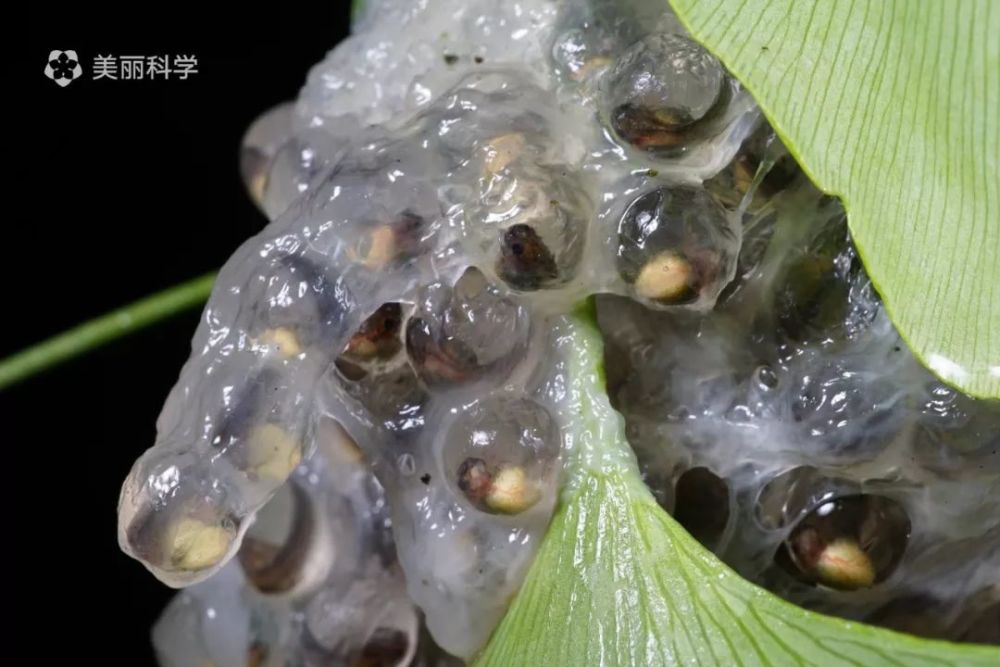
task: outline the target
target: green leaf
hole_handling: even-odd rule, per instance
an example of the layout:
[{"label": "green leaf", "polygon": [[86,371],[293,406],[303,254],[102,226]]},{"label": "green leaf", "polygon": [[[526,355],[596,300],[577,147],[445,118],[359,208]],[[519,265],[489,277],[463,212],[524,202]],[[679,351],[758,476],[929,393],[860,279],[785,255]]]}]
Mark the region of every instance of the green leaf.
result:
[{"label": "green leaf", "polygon": [[864,263],[895,324],[920,359],[942,379],[977,397],[1000,397],[1000,43],[1000,3],[995,0],[840,0],[833,2],[794,0],[670,0],[683,23],[752,93],[777,131],[820,189],[841,196],[848,211],[850,228]]},{"label": "green leaf", "polygon": [[476,663],[480,667],[495,665],[628,665],[715,664],[1000,665],[1000,649],[924,640],[804,611],[745,581],[703,548],[660,508],[642,482],[625,437],[622,417],[612,409],[604,393],[601,338],[590,316],[578,312],[567,325],[560,347],[568,357],[568,414],[576,416],[569,426],[572,446],[566,466],[567,478],[553,521],[522,588]]}]

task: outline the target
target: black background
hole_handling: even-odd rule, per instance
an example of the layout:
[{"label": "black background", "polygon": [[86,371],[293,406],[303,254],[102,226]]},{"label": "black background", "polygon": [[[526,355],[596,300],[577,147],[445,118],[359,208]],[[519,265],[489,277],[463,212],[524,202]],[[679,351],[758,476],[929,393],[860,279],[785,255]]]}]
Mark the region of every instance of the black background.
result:
[{"label": "black background", "polygon": [[[115,307],[222,265],[235,248],[266,222],[246,197],[238,172],[238,146],[243,131],[261,111],[296,96],[310,67],[347,34],[349,8],[346,0],[318,4],[241,6],[240,13],[212,20],[174,4],[154,5],[144,21],[96,5],[78,18],[56,12],[7,23],[18,39],[4,46],[4,204],[0,357]],[[16,619],[15,644],[5,654],[39,657],[20,664],[154,664],[148,631],[172,593],[117,548],[116,507],[119,488],[133,460],[154,441],[157,414],[186,357],[199,313],[192,311],[0,393],[0,445],[8,463],[2,473],[5,514],[15,521],[2,532],[7,574],[17,595],[3,605]],[[125,81],[92,80],[92,65],[95,55],[196,55],[200,71],[187,80]],[[76,49],[85,70],[84,76],[62,89],[42,74],[51,49]]]}]

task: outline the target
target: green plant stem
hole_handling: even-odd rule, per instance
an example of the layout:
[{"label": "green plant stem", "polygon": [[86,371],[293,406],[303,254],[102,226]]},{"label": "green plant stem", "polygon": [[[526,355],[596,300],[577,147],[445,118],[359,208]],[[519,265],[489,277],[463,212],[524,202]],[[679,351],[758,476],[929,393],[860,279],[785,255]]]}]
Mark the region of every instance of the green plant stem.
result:
[{"label": "green plant stem", "polygon": [[0,390],[68,360],[169,317],[204,303],[210,294],[216,274],[212,272],[174,286],[84,323],[0,361]]}]

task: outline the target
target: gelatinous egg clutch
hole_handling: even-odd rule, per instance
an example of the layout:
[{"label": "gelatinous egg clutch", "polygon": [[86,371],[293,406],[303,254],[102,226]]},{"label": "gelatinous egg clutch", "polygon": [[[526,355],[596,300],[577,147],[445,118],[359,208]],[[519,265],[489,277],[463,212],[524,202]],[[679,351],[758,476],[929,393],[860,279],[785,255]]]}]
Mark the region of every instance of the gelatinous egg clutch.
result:
[{"label": "gelatinous egg clutch", "polygon": [[[557,503],[568,381],[554,343],[557,318],[594,293],[608,344],[608,383],[652,492],[697,537],[745,574],[802,603],[858,618],[917,590],[950,605],[996,585],[998,568],[976,558],[959,585],[911,572],[934,572],[936,545],[972,541],[980,552],[997,541],[997,410],[945,392],[913,359],[889,324],[850,244],[841,207],[810,187],[741,86],[682,30],[660,0],[527,2],[382,0],[367,3],[353,34],[312,71],[298,101],[263,116],[246,136],[240,163],[251,193],[273,221],[225,264],[194,339],[192,355],[160,414],[157,443],[140,458],[123,486],[119,513],[121,546],[170,586],[193,586],[174,600],[153,635],[163,664],[444,664],[448,653],[467,659],[483,645],[521,583]],[[948,514],[931,501],[957,488]]]}]

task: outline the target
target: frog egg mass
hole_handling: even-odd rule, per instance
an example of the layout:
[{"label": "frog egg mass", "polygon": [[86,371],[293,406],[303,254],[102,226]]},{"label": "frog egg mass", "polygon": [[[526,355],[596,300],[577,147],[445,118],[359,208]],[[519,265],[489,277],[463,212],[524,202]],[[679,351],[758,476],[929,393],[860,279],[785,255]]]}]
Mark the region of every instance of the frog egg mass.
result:
[{"label": "frog egg mass", "polygon": [[[163,665],[448,665],[471,659],[484,645],[522,583],[558,503],[570,412],[555,323],[591,294],[606,345],[607,388],[651,492],[695,537],[743,576],[807,608],[941,637],[997,642],[997,625],[969,620],[971,611],[996,609],[1000,566],[1000,406],[954,392],[921,367],[895,331],[857,256],[839,202],[817,191],[795,165],[749,95],[718,61],[691,40],[661,1],[553,0],[366,0],[349,38],[312,69],[296,103],[268,112],[246,135],[241,165],[251,193],[271,222],[226,262],[194,337],[192,353],[157,422],[157,442],[139,458],[122,487],[118,538],[123,549],[179,593],[155,627],[154,642]],[[913,620],[929,604],[938,612]]]}]

